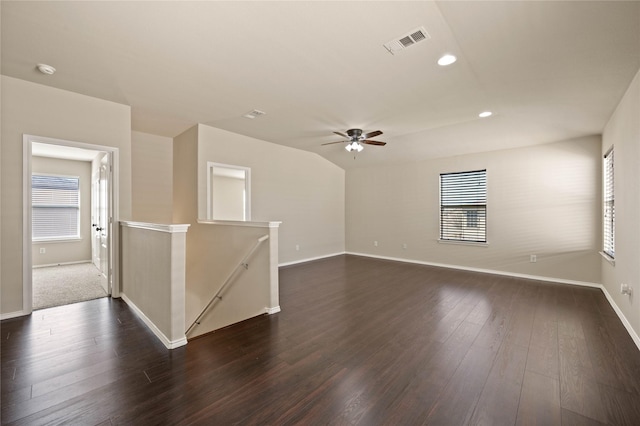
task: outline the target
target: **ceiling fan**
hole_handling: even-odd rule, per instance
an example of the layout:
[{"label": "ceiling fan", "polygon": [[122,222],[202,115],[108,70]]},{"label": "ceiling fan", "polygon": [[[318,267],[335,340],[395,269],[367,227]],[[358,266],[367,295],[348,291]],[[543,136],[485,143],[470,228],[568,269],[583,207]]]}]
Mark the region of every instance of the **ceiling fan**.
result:
[{"label": "ceiling fan", "polygon": [[383,132],[378,130],[363,134],[362,129],[350,129],[345,133],[335,131],[334,133],[348,139],[347,141],[341,141],[325,143],[321,145],[326,145],[349,142],[345,148],[348,152],[354,151],[359,152],[364,149],[363,144],[383,146],[387,143],[383,142],[371,140],[369,138],[375,137],[383,134]]}]

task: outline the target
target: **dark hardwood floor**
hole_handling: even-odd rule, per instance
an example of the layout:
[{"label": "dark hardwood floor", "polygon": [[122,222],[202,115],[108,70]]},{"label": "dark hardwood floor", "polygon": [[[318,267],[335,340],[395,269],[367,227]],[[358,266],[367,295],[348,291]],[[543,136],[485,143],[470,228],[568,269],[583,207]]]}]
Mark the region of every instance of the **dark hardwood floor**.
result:
[{"label": "dark hardwood floor", "polygon": [[529,425],[640,425],[640,352],[599,290],[348,256],[341,256],[280,269],[281,313],[258,317],[188,342],[188,346],[168,351],[121,300],[102,299],[38,311],[31,316],[1,322],[1,421],[8,425],[69,424],[92,425],[216,425],[351,424],[374,425]]}]

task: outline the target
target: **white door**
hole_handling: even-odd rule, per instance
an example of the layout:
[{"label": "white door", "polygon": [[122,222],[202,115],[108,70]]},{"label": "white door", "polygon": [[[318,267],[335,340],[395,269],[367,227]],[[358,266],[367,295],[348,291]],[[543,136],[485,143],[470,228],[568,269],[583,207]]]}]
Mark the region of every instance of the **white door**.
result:
[{"label": "white door", "polygon": [[[109,226],[109,207],[108,174],[109,164],[104,164],[104,160],[100,168],[99,191],[99,218],[98,222],[99,226],[96,230],[99,236],[100,250],[99,248],[100,265],[99,269],[108,280],[102,282],[106,283],[105,292],[110,293],[108,281],[109,279],[109,255],[108,244],[110,231]],[[105,160],[108,156],[104,156]]]},{"label": "white door", "polygon": [[104,153],[93,161],[92,170],[92,259],[93,263],[106,279],[102,281],[105,292],[110,295],[110,282],[111,280],[109,267],[110,217],[110,194],[108,186],[110,166],[108,154]]},{"label": "white door", "polygon": [[100,233],[95,229],[99,227],[100,217],[100,169],[101,165],[99,160],[95,160],[92,166],[92,179],[91,216],[91,227],[92,249],[92,261],[96,268],[101,270],[100,247]]}]

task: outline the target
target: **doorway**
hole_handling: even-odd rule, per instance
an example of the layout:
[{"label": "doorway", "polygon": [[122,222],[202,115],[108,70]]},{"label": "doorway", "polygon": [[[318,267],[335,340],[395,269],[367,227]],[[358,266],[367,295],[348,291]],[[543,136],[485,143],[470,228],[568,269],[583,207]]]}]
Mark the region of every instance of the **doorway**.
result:
[{"label": "doorway", "polygon": [[[24,237],[24,310],[31,313],[34,308],[42,308],[42,304],[34,306],[34,298],[42,295],[42,288],[37,280],[44,276],[52,294],[45,300],[52,306],[107,296],[117,297],[116,251],[113,224],[118,223],[114,216],[117,193],[117,149],[115,148],[29,135],[24,135],[24,204],[25,210]],[[41,189],[34,186],[32,176],[48,174],[42,172],[45,163],[54,173],[62,168],[68,174],[48,173],[58,180],[69,180],[69,173],[78,181],[78,205],[66,210],[65,216],[78,215],[77,224],[67,225],[66,234],[54,231],[49,235],[42,233],[38,222],[43,210],[37,203]],[[55,197],[59,196],[54,185],[52,198],[45,194],[56,209],[50,210],[65,211]],[[60,300],[56,301],[55,291],[60,292]],[[84,284],[78,287],[78,280]],[[81,184],[84,192],[80,193]]]}]

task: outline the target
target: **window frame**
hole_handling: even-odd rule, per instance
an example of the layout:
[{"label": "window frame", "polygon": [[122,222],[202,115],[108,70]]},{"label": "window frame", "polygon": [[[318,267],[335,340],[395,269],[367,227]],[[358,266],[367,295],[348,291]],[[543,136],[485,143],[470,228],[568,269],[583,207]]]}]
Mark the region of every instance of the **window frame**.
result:
[{"label": "window frame", "polygon": [[[207,195],[206,220],[222,222],[228,221],[251,222],[251,168],[249,167],[207,161]],[[226,170],[232,173],[244,173],[243,211],[243,218],[233,220],[217,218],[215,214],[215,209],[214,205],[216,202],[214,193],[215,189],[214,178],[216,174],[216,168],[219,171]]]},{"label": "window frame", "polygon": [[[603,203],[602,207],[603,221],[602,236],[603,240],[602,245],[602,253],[611,260],[615,259],[615,163],[614,148],[613,146],[604,154],[603,161]],[[608,203],[610,203],[610,208],[608,209]]]},{"label": "window frame", "polygon": [[[487,178],[488,176],[487,169],[477,169],[458,172],[448,172],[439,174],[439,232],[438,241],[443,243],[488,246],[488,228],[487,224],[488,208],[488,191]],[[442,186],[449,186],[442,179],[456,175],[472,175],[474,174],[479,175],[471,178],[482,180],[483,186],[480,192],[482,202],[474,201],[470,203],[445,205],[443,198],[445,188]],[[465,224],[463,227],[470,230],[476,235],[478,230],[483,231],[482,238],[469,237],[453,238],[446,236],[447,229],[444,225],[447,223],[444,217],[444,213],[447,208],[462,210],[461,219]],[[469,212],[474,211],[473,225],[469,225]],[[449,192],[447,196],[455,195]],[[479,213],[483,210],[484,216]],[[468,210],[471,206],[472,210]]]},{"label": "window frame", "polygon": [[[81,222],[82,218],[81,213],[81,178],[77,175],[66,175],[43,172],[32,172],[31,177],[31,211],[32,242],[42,243],[45,242],[60,242],[81,240]],[[34,201],[35,190],[34,192],[33,178],[37,176],[53,178],[76,179],[77,183],[77,204],[66,206],[58,204],[39,204]],[[51,207],[71,209],[74,209],[76,213],[76,229],[74,235],[35,236],[37,227],[33,225],[36,217],[35,210],[42,208],[51,208]]]}]

